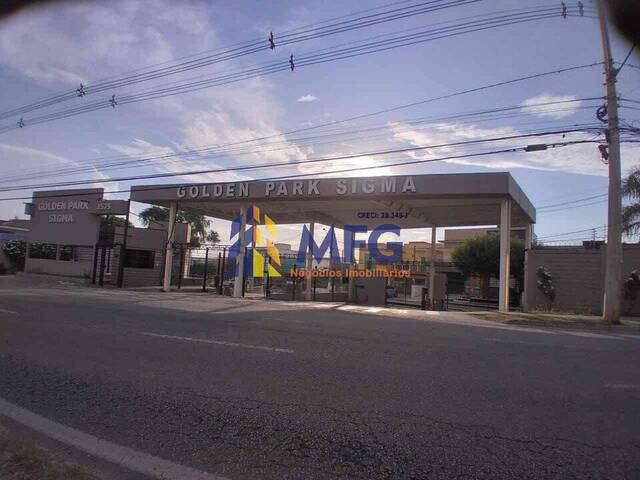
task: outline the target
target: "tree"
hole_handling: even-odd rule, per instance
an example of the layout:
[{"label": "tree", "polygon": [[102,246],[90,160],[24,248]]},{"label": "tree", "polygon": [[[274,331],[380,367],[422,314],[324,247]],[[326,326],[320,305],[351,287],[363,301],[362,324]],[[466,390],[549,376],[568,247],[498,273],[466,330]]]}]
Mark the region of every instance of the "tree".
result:
[{"label": "tree", "polygon": [[[108,216],[103,216],[101,219],[101,230],[106,231],[113,231],[117,227],[123,227],[127,224],[126,219],[110,215]],[[133,227],[132,223],[130,221],[128,226]]]},{"label": "tree", "polygon": [[169,217],[169,209],[162,207],[154,206],[145,209],[138,215],[143,225],[148,226],[155,221],[168,221]]},{"label": "tree", "polygon": [[632,203],[623,207],[622,217],[623,225],[623,233],[629,235],[633,235],[640,232],[640,167],[631,171],[627,177],[623,180],[622,193],[624,197],[632,202]]},{"label": "tree", "polygon": [[[211,222],[203,215],[178,210],[176,214],[176,221],[190,224],[191,228],[191,235],[190,244],[197,246],[200,244],[200,240],[206,238],[208,229]],[[153,206],[142,211],[139,216],[144,225],[148,226],[155,221],[169,221],[169,209],[163,207]]]},{"label": "tree", "polygon": [[634,269],[630,274],[624,284],[625,294],[624,296],[625,300],[635,300],[637,297],[638,291],[640,291],[640,271]]},{"label": "tree", "polygon": [[538,288],[549,301],[549,310],[552,304],[556,297],[556,293],[551,274],[543,266],[539,266],[536,271],[536,274],[538,278],[537,282]]},{"label": "tree", "polygon": [[[465,278],[476,275],[483,278],[485,287],[488,286],[489,277],[499,277],[500,239],[496,233],[468,238],[452,252],[452,258],[455,265],[462,273]],[[516,237],[511,237],[510,272],[517,280],[519,285],[523,285],[524,273],[524,242]]]},{"label": "tree", "polygon": [[12,270],[23,270],[25,261],[26,253],[26,242],[19,240],[11,240],[7,241],[3,248],[3,251],[11,263]]},{"label": "tree", "polygon": [[220,242],[220,238],[218,232],[214,231],[215,230],[210,230],[207,234],[206,238],[207,242],[214,244],[216,244]]}]

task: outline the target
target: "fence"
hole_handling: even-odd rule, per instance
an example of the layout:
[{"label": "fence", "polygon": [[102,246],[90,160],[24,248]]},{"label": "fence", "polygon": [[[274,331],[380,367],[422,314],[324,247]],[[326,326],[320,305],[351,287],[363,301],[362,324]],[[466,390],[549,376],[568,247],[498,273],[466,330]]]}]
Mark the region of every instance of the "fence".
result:
[{"label": "fence", "polygon": [[[604,291],[604,270],[606,255],[606,245],[585,246],[548,246],[536,247],[526,252],[525,307],[529,310],[543,310],[550,309],[580,313],[601,314]],[[640,269],[640,244],[625,244],[623,248],[623,279],[628,280],[632,272]],[[640,315],[640,297],[631,286],[634,282],[627,281],[625,293],[619,300],[622,304],[623,315]],[[538,268],[542,268],[550,274],[556,297],[553,300],[546,296],[538,285],[539,277]]]}]

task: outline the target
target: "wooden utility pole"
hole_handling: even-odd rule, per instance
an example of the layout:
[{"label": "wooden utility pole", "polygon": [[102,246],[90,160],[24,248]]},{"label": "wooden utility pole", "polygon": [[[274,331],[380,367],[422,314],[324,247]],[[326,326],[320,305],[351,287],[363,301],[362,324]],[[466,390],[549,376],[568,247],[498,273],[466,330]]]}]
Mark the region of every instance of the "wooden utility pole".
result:
[{"label": "wooden utility pole", "polygon": [[606,15],[603,0],[598,0],[597,2],[604,58],[607,98],[606,104],[607,110],[607,124],[606,137],[608,149],[609,182],[608,199],[608,216],[603,315],[605,323],[614,324],[620,323],[622,294],[622,246],[621,231],[622,227],[621,184],[621,170],[619,124],[617,96],[615,83],[618,71],[614,68],[606,20]]}]

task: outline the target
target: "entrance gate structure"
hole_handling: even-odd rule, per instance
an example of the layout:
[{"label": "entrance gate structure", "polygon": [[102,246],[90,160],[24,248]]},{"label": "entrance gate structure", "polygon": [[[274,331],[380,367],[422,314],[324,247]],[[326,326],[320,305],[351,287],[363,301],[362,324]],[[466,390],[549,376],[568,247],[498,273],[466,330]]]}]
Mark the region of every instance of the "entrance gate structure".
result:
[{"label": "entrance gate structure", "polygon": [[[248,213],[258,210],[267,213],[272,225],[307,224],[312,238],[317,245],[323,240],[314,235],[315,224],[319,223],[343,230],[344,242],[342,253],[353,253],[357,233],[350,226],[358,225],[371,230],[383,224],[392,224],[404,229],[428,228],[431,232],[428,236],[435,251],[435,229],[440,227],[499,226],[500,235],[499,311],[509,311],[509,279],[510,233],[512,227],[525,227],[525,249],[530,247],[536,215],[535,208],[508,172],[491,173],[416,175],[350,178],[325,178],[196,184],[154,185],[132,186],[130,200],[170,208],[170,223],[174,223],[177,209],[240,223],[235,235],[238,250],[245,253],[252,240],[245,234],[252,221],[247,221]],[[245,254],[234,256],[235,278],[233,296],[243,296]],[[163,287],[165,291],[170,289],[173,245],[169,238],[166,254]],[[434,302],[435,263],[432,259],[429,265],[429,301]],[[307,298],[312,299],[312,277],[304,278]],[[311,253],[306,253],[306,267],[311,269],[313,265]],[[353,289],[348,288],[348,299],[353,299]]]},{"label": "entrance gate structure", "polygon": [[181,288],[196,287],[204,291],[213,291],[223,295],[223,280],[225,273],[229,268],[229,253],[232,246],[224,244],[217,244],[194,246],[187,244],[174,244],[174,256],[178,258],[172,265],[180,265],[177,269],[173,267],[171,277],[171,285]]}]

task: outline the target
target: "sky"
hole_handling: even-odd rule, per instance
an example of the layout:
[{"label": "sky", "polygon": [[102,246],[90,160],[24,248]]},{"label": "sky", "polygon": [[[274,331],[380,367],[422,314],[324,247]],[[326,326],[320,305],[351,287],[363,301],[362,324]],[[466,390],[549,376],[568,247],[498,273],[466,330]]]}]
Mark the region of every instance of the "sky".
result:
[{"label": "sky", "polygon": [[[598,124],[594,111],[603,100],[579,100],[604,96],[602,65],[539,78],[344,122],[340,120],[527,75],[602,61],[602,50],[597,20],[589,17],[593,4],[585,0],[588,16],[561,18],[559,2],[522,2],[514,0],[488,0],[471,2],[378,25],[288,45],[144,83],[114,88],[23,115],[25,127],[2,131],[4,125],[16,125],[21,115],[0,119],[0,187],[76,179],[101,180],[120,177],[300,160],[513,135],[536,129],[552,130],[578,124]],[[219,52],[242,41],[266,40],[272,30],[275,36],[354,12],[379,8],[356,16],[368,15],[425,2],[411,1],[219,1],[107,1],[57,2],[50,6],[26,9],[0,22],[0,113],[55,95],[146,67],[159,68],[177,59]],[[509,171],[538,209],[536,235],[554,241],[590,238],[593,233],[564,234],[594,228],[601,239],[606,221],[606,196],[578,202],[607,192],[607,166],[602,163],[596,143],[578,144],[535,153],[521,152],[386,168],[393,161],[427,159],[541,142],[536,138],[470,147],[452,147],[411,151],[400,155],[358,158],[313,165],[292,165],[279,168],[95,184],[110,192],[145,183],[215,182],[300,173],[320,173],[352,167],[373,167],[352,176]],[[142,91],[193,78],[200,80],[275,61],[283,61],[331,47],[371,39],[385,41],[398,32],[413,32],[523,8],[557,8],[556,17],[494,28],[262,76],[183,94],[108,108],[36,125],[28,125],[31,117]],[[237,149],[218,155],[187,154],[141,165],[107,168],[106,162],[130,156],[176,154],[192,148],[240,142],[313,126],[307,133],[275,138],[273,146]],[[640,100],[640,59],[636,50],[621,73],[617,85],[620,97]],[[453,114],[512,106],[509,118],[451,118]],[[640,144],[625,143],[622,150],[623,174],[640,164]],[[24,200],[0,201],[0,218],[24,217]],[[624,102],[619,114],[627,124],[640,125],[640,105]],[[620,62],[631,48],[612,31],[614,58]],[[595,139],[591,132],[542,138],[546,141]],[[402,240],[429,240],[428,229],[402,232]],[[282,241],[296,242],[300,230],[295,226],[282,229]],[[33,189],[0,193],[0,198],[29,197]],[[227,221],[213,221],[224,242],[230,233]],[[343,136],[303,140],[299,138],[339,132],[352,132]],[[59,168],[87,167],[83,173],[60,175]],[[105,198],[128,198],[126,193],[106,194]],[[133,203],[133,211],[138,213],[147,206]],[[317,127],[327,122],[339,122],[329,127]],[[550,102],[566,102],[550,106],[538,106]]]}]

